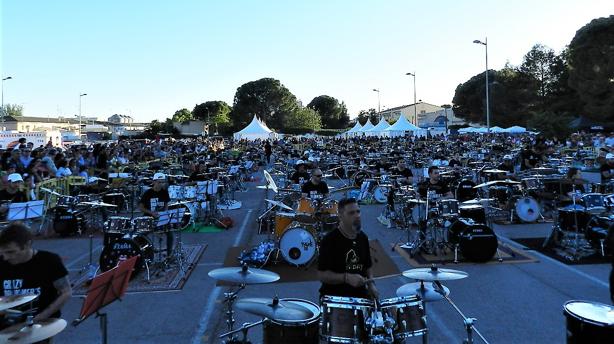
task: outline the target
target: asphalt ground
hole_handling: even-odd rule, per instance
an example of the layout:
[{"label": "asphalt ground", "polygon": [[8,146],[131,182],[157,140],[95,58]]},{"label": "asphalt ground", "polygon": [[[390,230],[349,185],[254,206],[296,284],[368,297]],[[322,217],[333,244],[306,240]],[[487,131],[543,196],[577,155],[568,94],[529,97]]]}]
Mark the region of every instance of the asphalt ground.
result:
[{"label": "asphalt ground", "polygon": [[[566,265],[534,251],[528,250],[540,262],[517,264],[480,264],[448,266],[469,273],[469,278],[444,283],[451,291],[450,297],[466,316],[476,318],[476,327],[490,343],[561,343],[565,341],[566,329],[563,305],[567,300],[587,300],[609,304],[608,278],[611,264]],[[109,343],[220,343],[218,336],[226,331],[224,313],[223,294],[229,288],[216,286],[216,282],[206,274],[211,270],[221,267],[228,247],[242,245],[256,245],[267,237],[258,233],[257,218],[264,208],[265,190],[254,188],[258,183],[247,183],[249,190],[235,195],[243,204],[241,209],[225,212],[235,220],[235,228],[219,233],[183,233],[182,240],[186,243],[205,243],[209,245],[181,291],[129,294],[120,301],[107,306]],[[427,304],[430,343],[461,343],[466,336],[462,318],[446,300]],[[317,302],[320,282],[280,283],[251,286],[240,292],[239,297],[266,297],[295,298]],[[82,238],[37,240],[34,246],[60,254],[69,270],[78,270],[88,262],[88,238]],[[383,205],[363,205],[362,210],[363,229],[371,239],[378,239],[386,248],[406,236],[402,230],[385,228],[376,219],[382,209]],[[70,325],[55,338],[55,343],[100,343],[101,335],[98,319],[91,317],[76,327]],[[550,224],[495,226],[495,230],[501,240],[522,248],[508,238],[521,237],[544,237],[550,229]],[[397,288],[412,281],[401,276],[376,281],[382,299],[393,298]],[[74,296],[63,309],[63,318],[70,322],[78,316],[83,300]],[[413,268],[399,254],[391,250],[387,252],[401,271]],[[248,322],[259,321],[258,317],[237,310],[235,314],[236,326]],[[258,326],[248,332],[251,343],[262,343],[262,328]],[[102,239],[94,239],[94,258],[96,261],[102,248]],[[420,337],[408,339],[408,343],[422,342]],[[475,343],[480,342],[474,334]],[[330,185],[339,184],[331,180]]]}]

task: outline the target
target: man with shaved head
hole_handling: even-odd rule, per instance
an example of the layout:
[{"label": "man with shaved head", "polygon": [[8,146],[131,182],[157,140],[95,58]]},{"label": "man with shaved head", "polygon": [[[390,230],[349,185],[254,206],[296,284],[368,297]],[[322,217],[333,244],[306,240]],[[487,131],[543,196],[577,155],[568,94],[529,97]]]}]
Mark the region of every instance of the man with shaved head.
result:
[{"label": "man with shaved head", "polygon": [[316,194],[324,197],[328,196],[329,192],[327,183],[323,179],[323,172],[318,167],[312,170],[310,181],[305,182],[302,186],[301,191],[304,197],[317,198]]}]

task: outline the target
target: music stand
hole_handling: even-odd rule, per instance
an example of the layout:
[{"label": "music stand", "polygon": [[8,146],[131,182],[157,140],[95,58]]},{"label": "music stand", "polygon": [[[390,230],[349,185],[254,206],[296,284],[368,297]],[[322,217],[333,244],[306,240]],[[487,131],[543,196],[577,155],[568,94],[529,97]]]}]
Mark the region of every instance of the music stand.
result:
[{"label": "music stand", "polygon": [[7,219],[8,221],[12,221],[23,220],[41,217],[43,213],[44,209],[44,200],[33,201],[20,203],[10,203],[9,208]]},{"label": "music stand", "polygon": [[89,288],[81,310],[79,318],[73,321],[72,325],[75,327],[95,313],[100,320],[100,326],[102,333],[102,343],[107,344],[107,314],[99,311],[104,307],[108,305],[116,300],[120,300],[125,295],[131,275],[137,260],[139,256],[134,256],[122,262],[121,262],[114,268],[97,276],[93,279]]}]

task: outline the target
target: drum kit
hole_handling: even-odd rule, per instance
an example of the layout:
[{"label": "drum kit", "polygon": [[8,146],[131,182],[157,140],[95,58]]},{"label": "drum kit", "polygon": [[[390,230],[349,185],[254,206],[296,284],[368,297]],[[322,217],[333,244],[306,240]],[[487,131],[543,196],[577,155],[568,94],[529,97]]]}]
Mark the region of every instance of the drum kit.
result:
[{"label": "drum kit", "polygon": [[26,319],[25,322],[16,323],[0,331],[0,343],[11,343],[26,344],[44,341],[55,336],[64,330],[68,323],[62,319],[51,318],[39,321],[34,321],[34,316],[32,311],[22,311],[14,309],[16,307],[24,306],[34,301],[39,295],[15,295],[11,296],[0,296],[0,312],[5,313],[5,317],[12,320],[17,319]]},{"label": "drum kit", "polygon": [[[467,278],[468,274],[462,271],[435,267],[406,270],[401,275],[418,282],[407,283],[396,290],[396,297],[379,300],[326,295],[321,298],[320,305],[310,301],[296,298],[246,298],[237,300],[238,293],[248,285],[272,283],[279,279],[279,275],[266,270],[243,267],[220,268],[210,271],[209,276],[217,280],[233,284],[238,289],[225,293],[226,314],[228,331],[218,338],[227,338],[226,343],[248,343],[248,330],[253,327],[263,324],[262,343],[288,344],[327,343],[401,343],[410,338],[422,336],[423,343],[428,343],[427,303],[446,299],[463,318],[463,323],[467,332],[466,343],[473,343],[473,332],[487,342],[474,325],[475,319],[466,317],[449,297],[451,291],[440,282]],[[234,329],[234,307],[249,314],[259,316],[262,320],[252,323],[246,323],[238,329]],[[242,333],[242,340],[237,337],[237,333]]]}]

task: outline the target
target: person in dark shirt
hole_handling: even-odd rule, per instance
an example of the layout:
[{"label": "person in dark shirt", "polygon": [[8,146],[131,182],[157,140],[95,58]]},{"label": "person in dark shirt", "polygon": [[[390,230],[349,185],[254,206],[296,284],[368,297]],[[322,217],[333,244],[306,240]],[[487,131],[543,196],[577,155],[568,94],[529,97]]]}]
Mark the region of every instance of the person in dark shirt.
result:
[{"label": "person in dark shirt", "polygon": [[521,154],[521,169],[524,170],[535,168],[540,166],[541,160],[542,160],[542,156],[536,152],[536,150],[530,147],[527,147]]},{"label": "person in dark shirt", "polygon": [[[28,227],[21,223],[17,222],[8,225],[0,234],[0,296],[36,294],[40,296],[31,304],[35,309],[34,322],[40,321],[50,318],[60,318],[63,305],[71,298],[72,292],[67,271],[59,256],[50,252],[34,249],[32,245],[32,236]],[[10,324],[0,314],[0,328]],[[26,304],[24,311],[30,307]]]},{"label": "person in dark shirt", "polygon": [[323,172],[319,168],[315,168],[317,169],[312,170],[312,175],[309,181],[305,182],[302,187],[301,190],[303,197],[308,197],[315,198],[315,193],[325,197],[329,195],[329,191],[327,183],[323,181]]},{"label": "person in dark shirt", "polygon": [[429,166],[428,173],[429,179],[419,184],[418,190],[421,197],[426,198],[429,191],[434,193],[440,196],[440,198],[452,198],[453,195],[448,185],[444,181],[440,179],[439,168],[436,166]]},{"label": "person in dark shirt", "polygon": [[379,299],[379,294],[372,279],[372,263],[368,237],[361,229],[360,208],[355,198],[341,199],[338,204],[339,227],[329,233],[321,240],[318,262],[318,277],[322,284],[319,291],[321,298],[325,295],[347,297],[368,298]]},{"label": "person in dark shirt", "polygon": [[497,179],[501,180],[510,179],[514,179],[515,166],[514,165],[513,160],[511,155],[505,155],[503,158],[503,163],[499,164],[497,168],[498,169],[506,172],[500,173],[497,175]]},{"label": "person in dark shirt", "polygon": [[[165,187],[166,176],[162,173],[156,173],[153,177],[153,186],[143,194],[139,203],[139,208],[144,214],[155,218],[159,218],[159,211],[164,211],[168,210],[170,199],[169,193]],[[173,233],[167,230],[166,234],[167,252],[167,256],[171,255],[173,247]]]},{"label": "person in dark shirt", "polygon": [[601,182],[604,183],[611,181],[613,176],[614,176],[614,154],[610,153],[609,153],[607,154],[606,155],[606,163],[601,165],[600,170],[601,178]]},{"label": "person in dark shirt", "polygon": [[303,160],[298,160],[296,164],[296,169],[297,169],[292,175],[290,178],[293,184],[299,184],[303,183],[309,179],[309,174],[306,170],[306,168],[305,164]]},{"label": "person in dark shirt", "polygon": [[0,215],[3,219],[5,217],[8,211],[9,207],[9,203],[20,203],[28,201],[28,196],[25,190],[24,183],[22,178],[20,174],[16,173],[13,173],[8,176],[8,183],[5,189],[0,190]]},{"label": "person in dark shirt", "polygon": [[396,168],[392,170],[392,174],[399,176],[397,179],[397,182],[402,185],[411,185],[413,181],[413,174],[411,170],[412,169],[407,168],[404,160],[400,159],[397,163],[397,164]]}]

